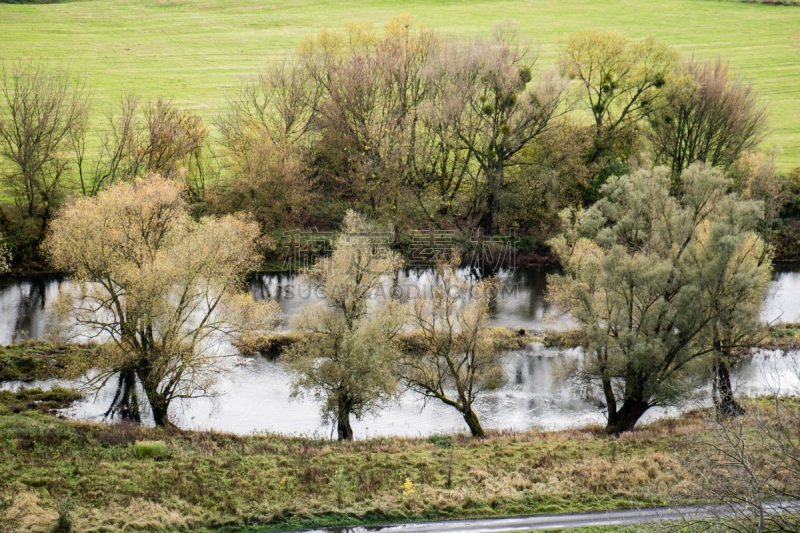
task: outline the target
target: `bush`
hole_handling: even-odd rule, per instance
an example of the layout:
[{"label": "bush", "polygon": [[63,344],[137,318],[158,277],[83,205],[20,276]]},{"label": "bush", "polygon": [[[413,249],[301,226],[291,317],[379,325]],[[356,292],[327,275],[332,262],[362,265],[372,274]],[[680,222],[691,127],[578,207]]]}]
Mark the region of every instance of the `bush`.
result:
[{"label": "bush", "polygon": [[447,435],[433,434],[435,435],[430,435],[427,439],[430,443],[442,448],[446,448],[448,449],[453,447],[453,439],[451,435]]},{"label": "bush", "polygon": [[72,533],[73,529],[72,518],[71,520],[70,512],[72,505],[71,501],[67,499],[59,500],[57,509],[58,515],[57,521],[51,531],[53,533]]}]

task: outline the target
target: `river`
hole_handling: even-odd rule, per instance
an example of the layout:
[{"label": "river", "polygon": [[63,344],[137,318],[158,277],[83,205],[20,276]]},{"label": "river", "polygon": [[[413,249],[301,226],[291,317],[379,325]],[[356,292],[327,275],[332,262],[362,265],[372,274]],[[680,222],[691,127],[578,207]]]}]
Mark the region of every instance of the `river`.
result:
[{"label": "river", "polygon": [[[242,365],[234,364],[216,383],[214,396],[176,402],[171,408],[171,418],[183,428],[220,430],[242,434],[275,432],[285,434],[330,437],[333,428],[321,419],[317,400],[311,395],[291,398],[291,376],[278,361],[257,358]],[[558,378],[564,363],[580,356],[579,350],[560,351],[533,344],[522,350],[509,352],[503,360],[507,381],[505,385],[485,395],[476,408],[485,428],[523,431],[532,428],[555,429],[605,423],[605,417],[595,398]],[[0,278],[0,343],[7,344],[24,340],[44,338],[52,327],[52,306],[58,294],[70,282],[63,277]],[[546,275],[555,271],[546,267],[521,269],[501,275],[504,287],[495,310],[494,324],[535,332],[572,327],[569,318],[552,312],[546,301]],[[393,435],[420,436],[466,430],[464,422],[453,409],[408,392],[376,414],[353,422],[356,438]],[[798,355],[764,352],[742,362],[734,371],[733,380],[738,393],[748,395],[767,393],[778,388],[784,392],[800,391],[797,368]],[[764,320],[788,322],[800,321],[800,264],[776,267],[773,283],[763,307]],[[303,305],[314,299],[313,293],[289,274],[262,274],[251,280],[251,291],[256,298],[272,298],[281,306],[285,322]],[[110,385],[67,410],[67,415],[79,419],[101,420],[115,393],[114,385]],[[405,271],[400,277],[401,294],[413,296],[414,291],[423,290],[427,282],[427,272]],[[699,396],[680,407],[652,409],[645,415],[645,421],[676,414],[680,409],[708,403],[708,391],[701,391]],[[58,383],[50,381],[39,383],[4,383],[0,387],[40,386],[49,387]]]}]

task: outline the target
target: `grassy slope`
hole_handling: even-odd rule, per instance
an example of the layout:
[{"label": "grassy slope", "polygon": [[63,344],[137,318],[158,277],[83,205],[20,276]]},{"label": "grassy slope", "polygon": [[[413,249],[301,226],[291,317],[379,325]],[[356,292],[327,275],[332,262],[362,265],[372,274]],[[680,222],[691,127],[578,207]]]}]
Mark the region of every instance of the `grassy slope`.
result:
[{"label": "grassy slope", "polygon": [[674,45],[687,55],[694,50],[702,57],[723,57],[756,83],[757,89],[769,99],[774,131],[767,144],[780,146],[779,165],[784,171],[800,165],[800,100],[797,89],[800,78],[800,8],[702,0],[576,0],[488,1],[434,0],[160,0],[90,0],[63,4],[33,6],[0,5],[1,57],[35,56],[58,65],[68,64],[89,75],[89,84],[106,105],[115,100],[123,88],[132,89],[149,98],[165,97],[209,115],[220,109],[226,95],[246,76],[254,74],[269,60],[283,57],[303,36],[352,21],[370,21],[379,24],[404,11],[415,15],[418,21],[453,37],[488,33],[492,22],[508,17],[519,22],[523,30],[533,36],[543,57],[542,64],[550,64],[557,51],[557,40],[565,33],[589,27],[617,29],[636,39],[651,34]]},{"label": "grassy slope", "polygon": [[220,528],[284,529],[315,525],[583,511],[678,503],[687,498],[693,483],[675,452],[687,453],[681,436],[703,427],[697,418],[668,422],[614,440],[589,431],[497,435],[483,442],[461,437],[454,438],[451,487],[447,483],[451,439],[376,439],[346,444],[275,436],[244,437],[207,432],[186,432],[63,421],[37,412],[12,414],[0,396],[0,531],[49,531],[55,521],[57,502],[70,500],[77,532],[99,527],[106,531],[200,530]]}]

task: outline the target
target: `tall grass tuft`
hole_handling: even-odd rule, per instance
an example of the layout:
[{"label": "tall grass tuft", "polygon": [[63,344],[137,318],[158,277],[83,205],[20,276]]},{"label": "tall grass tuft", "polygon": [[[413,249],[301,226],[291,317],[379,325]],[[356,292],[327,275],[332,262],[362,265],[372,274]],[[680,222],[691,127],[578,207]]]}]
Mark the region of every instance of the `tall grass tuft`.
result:
[{"label": "tall grass tuft", "polygon": [[164,441],[136,441],[132,448],[134,456],[139,459],[144,459],[148,458],[157,459],[165,459],[169,457],[169,450]]}]

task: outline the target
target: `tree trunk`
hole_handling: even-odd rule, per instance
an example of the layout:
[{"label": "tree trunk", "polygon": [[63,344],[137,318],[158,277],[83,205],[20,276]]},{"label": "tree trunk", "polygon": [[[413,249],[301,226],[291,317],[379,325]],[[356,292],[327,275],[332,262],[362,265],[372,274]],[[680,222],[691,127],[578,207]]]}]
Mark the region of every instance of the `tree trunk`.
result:
[{"label": "tree trunk", "polygon": [[617,435],[623,432],[632,431],[640,418],[650,407],[648,403],[640,400],[632,400],[626,399],[620,409],[615,412],[609,411],[608,421],[606,431],[608,434]]},{"label": "tree trunk", "polygon": [[723,361],[717,361],[714,365],[714,371],[712,388],[714,404],[717,415],[734,416],[742,416],[745,412],[744,408],[734,399],[731,382],[729,365]]},{"label": "tree trunk", "polygon": [[478,438],[485,438],[486,436],[485,432],[480,423],[476,414],[469,407],[463,414],[464,419],[468,426],[470,430],[473,437]]},{"label": "tree trunk", "polygon": [[482,217],[481,224],[484,234],[488,236],[494,235],[498,232],[497,224],[497,220],[500,209],[500,195],[503,179],[503,168],[501,162],[498,168],[488,168],[486,174],[487,182],[487,194],[485,210]]},{"label": "tree trunk", "polygon": [[173,423],[169,420],[168,409],[168,403],[163,398],[159,398],[156,400],[151,399],[150,402],[156,426],[161,427],[175,427]]},{"label": "tree trunk", "polygon": [[169,419],[168,410],[169,406],[169,402],[167,398],[157,390],[157,387],[153,387],[148,385],[146,380],[139,376],[142,383],[151,408],[156,426],[161,427],[176,427]]},{"label": "tree trunk", "polygon": [[350,424],[350,412],[345,408],[340,406],[337,419],[337,425],[338,441],[347,440],[349,441],[353,440],[354,436],[352,428]]}]

